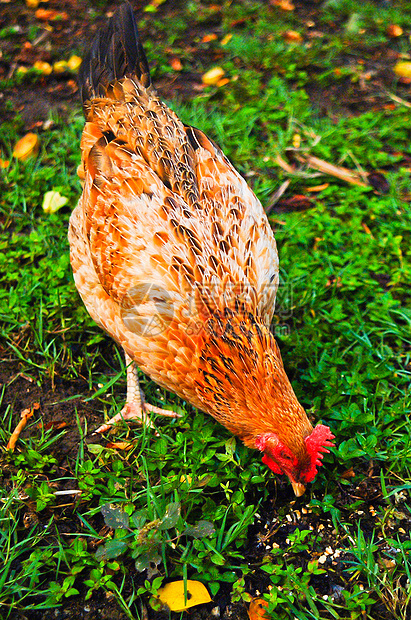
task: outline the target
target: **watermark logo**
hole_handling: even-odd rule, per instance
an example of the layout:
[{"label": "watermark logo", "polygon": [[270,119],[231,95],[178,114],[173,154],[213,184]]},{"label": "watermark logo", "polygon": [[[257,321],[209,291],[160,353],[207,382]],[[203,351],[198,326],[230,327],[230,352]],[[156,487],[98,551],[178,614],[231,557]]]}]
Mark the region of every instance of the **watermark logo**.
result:
[{"label": "watermark logo", "polygon": [[279,337],[284,337],[290,333],[289,326],[282,322],[292,316],[293,306],[293,290],[291,282],[284,281],[280,279],[280,285],[276,294],[276,284],[268,284],[260,293],[256,292],[255,287],[247,283],[229,283],[223,287],[219,284],[208,286],[197,285],[189,291],[182,291],[178,293],[169,293],[163,286],[156,283],[143,282],[136,285],[129,290],[122,300],[121,316],[126,327],[135,334],[148,338],[153,338],[166,332],[173,320],[177,319],[189,335],[196,335],[206,328],[207,323],[217,315],[217,309],[226,308],[235,314],[245,311],[249,308],[254,308],[260,304],[264,306],[269,305],[276,298],[275,316],[281,321],[272,327],[273,334]]}]

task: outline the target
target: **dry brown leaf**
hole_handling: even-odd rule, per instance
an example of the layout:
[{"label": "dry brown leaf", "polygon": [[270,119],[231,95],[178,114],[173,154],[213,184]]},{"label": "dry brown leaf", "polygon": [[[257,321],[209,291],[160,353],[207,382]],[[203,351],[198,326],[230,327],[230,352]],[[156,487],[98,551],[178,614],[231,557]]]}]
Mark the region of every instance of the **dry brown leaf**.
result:
[{"label": "dry brown leaf", "polygon": [[134,442],[109,442],[106,447],[110,449],[127,450],[128,450],[134,447]]},{"label": "dry brown leaf", "polygon": [[218,38],[216,34],[213,33],[203,36],[202,41],[204,43],[210,42],[217,39]]},{"label": "dry brown leaf", "polygon": [[176,57],[175,57],[170,60],[170,65],[174,71],[181,71],[183,67],[180,59]]},{"label": "dry brown leaf", "polygon": [[356,474],[352,466],[351,468],[347,470],[340,475],[340,478],[345,479],[347,479],[354,478]]},{"label": "dry brown leaf", "polygon": [[[55,430],[59,430],[68,426],[68,423],[65,421],[61,421],[53,420],[44,425],[44,430],[54,429]],[[37,426],[37,428],[42,428],[43,425],[41,421]]]},{"label": "dry brown leaf", "polygon": [[396,566],[396,564],[395,560],[390,559],[386,558],[380,558],[378,562],[379,565],[384,569],[386,569],[391,572]]},{"label": "dry brown leaf", "polygon": [[313,200],[307,196],[303,195],[296,194],[288,198],[283,198],[277,202],[277,209],[288,210],[288,211],[301,210],[309,208],[314,204]]},{"label": "dry brown leaf", "polygon": [[28,160],[28,158],[37,154],[39,147],[39,143],[40,141],[38,135],[34,133],[28,133],[15,144],[13,152],[13,157],[22,161]]},{"label": "dry brown leaf", "polygon": [[261,598],[256,598],[251,601],[248,612],[250,620],[266,620],[270,617],[265,613],[268,607],[268,601]]},{"label": "dry brown leaf", "polygon": [[36,18],[41,21],[48,21],[57,19],[63,21],[68,21],[69,17],[66,12],[62,12],[52,9],[46,9],[40,8],[36,10],[35,15]]},{"label": "dry brown leaf", "polygon": [[303,42],[303,38],[299,32],[292,30],[286,30],[282,35],[283,39],[288,42],[293,43],[301,43]]},{"label": "dry brown leaf", "polygon": [[206,604],[212,600],[204,584],[198,581],[190,580],[186,580],[187,596],[187,600],[185,600],[184,589],[184,580],[180,580],[178,581],[170,582],[158,591],[158,599],[172,611],[177,612],[181,612],[191,607],[201,604]]}]

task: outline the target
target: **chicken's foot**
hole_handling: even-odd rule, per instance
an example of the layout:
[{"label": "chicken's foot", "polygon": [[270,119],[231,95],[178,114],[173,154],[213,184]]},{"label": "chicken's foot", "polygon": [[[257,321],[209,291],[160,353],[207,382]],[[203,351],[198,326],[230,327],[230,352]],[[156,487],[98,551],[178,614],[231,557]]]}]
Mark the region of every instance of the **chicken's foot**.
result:
[{"label": "chicken's foot", "polygon": [[182,417],[173,411],[163,409],[146,402],[144,394],[139,386],[137,367],[133,360],[125,353],[125,358],[127,374],[127,393],[126,402],[121,412],[112,417],[108,422],[100,426],[93,434],[100,434],[106,432],[115,424],[121,420],[136,420],[140,423],[149,427],[154,427],[148,414],[151,413],[171,418]]}]

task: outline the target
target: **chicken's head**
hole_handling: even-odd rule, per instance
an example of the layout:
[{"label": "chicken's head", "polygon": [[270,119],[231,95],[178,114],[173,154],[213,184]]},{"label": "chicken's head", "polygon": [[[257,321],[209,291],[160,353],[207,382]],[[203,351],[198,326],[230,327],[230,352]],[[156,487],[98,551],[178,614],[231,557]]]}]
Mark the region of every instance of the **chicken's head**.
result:
[{"label": "chicken's head", "polygon": [[314,479],[317,473],[317,467],[322,464],[323,453],[329,453],[328,447],[332,447],[334,436],[328,427],[320,424],[315,427],[309,435],[304,438],[304,455],[296,455],[289,447],[285,445],[275,433],[264,433],[257,438],[256,448],[265,453],[262,460],[274,473],[287,475],[293,487],[294,493],[298,497],[304,493],[306,484]]}]

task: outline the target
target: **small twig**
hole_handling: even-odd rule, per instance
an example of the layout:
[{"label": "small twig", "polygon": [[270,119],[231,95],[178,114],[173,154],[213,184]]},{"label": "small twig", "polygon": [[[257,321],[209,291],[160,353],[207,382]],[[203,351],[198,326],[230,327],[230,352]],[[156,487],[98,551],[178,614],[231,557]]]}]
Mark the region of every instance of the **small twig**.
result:
[{"label": "small twig", "polygon": [[369,185],[361,180],[360,175],[344,167],[336,166],[318,158],[310,155],[303,156],[299,154],[295,154],[295,156],[301,163],[305,163],[310,167],[315,169],[321,172],[335,177],[345,181],[359,186],[366,187]]},{"label": "small twig", "polygon": [[37,36],[37,38],[33,41],[32,46],[35,47],[40,43],[42,43],[46,38],[50,36],[50,31],[46,29],[42,29],[44,30]]},{"label": "small twig", "polygon": [[284,193],[287,189],[290,183],[290,180],[285,180],[287,181],[283,182],[273,195],[271,196],[269,201],[265,208],[265,211],[267,215],[268,215],[280,198]]},{"label": "small twig", "polygon": [[275,161],[282,169],[291,174],[295,174],[296,171],[294,169],[291,165],[286,162],[278,153],[275,158]]},{"label": "small twig", "polygon": [[411,108],[411,103],[399,97],[388,91],[385,91],[387,96],[392,100],[395,102],[405,106],[406,107]]},{"label": "small twig", "polygon": [[305,178],[314,178],[320,176],[318,173],[307,173],[303,172],[299,169],[296,169],[292,166],[278,154],[277,154],[274,160],[280,167],[288,173],[298,177]]},{"label": "small twig", "polygon": [[21,419],[14,430],[7,444],[6,449],[13,451],[15,447],[19,437],[21,433],[25,427],[29,418],[33,416],[34,410],[39,409],[40,405],[39,403],[34,403],[31,408],[24,409],[21,413]]}]

